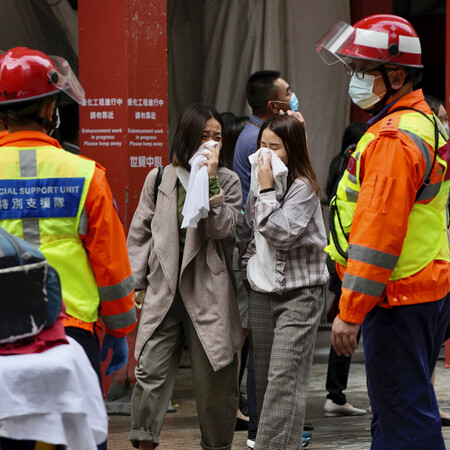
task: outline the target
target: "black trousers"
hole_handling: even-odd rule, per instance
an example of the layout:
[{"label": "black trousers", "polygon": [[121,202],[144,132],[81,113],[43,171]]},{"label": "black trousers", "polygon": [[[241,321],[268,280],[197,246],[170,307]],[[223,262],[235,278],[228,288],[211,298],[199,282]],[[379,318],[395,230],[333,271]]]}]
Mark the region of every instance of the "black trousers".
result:
[{"label": "black trousers", "polygon": [[[339,355],[335,352],[334,348],[330,346],[326,384],[326,390],[328,391],[327,398],[332,400],[335,404],[342,405],[347,403],[346,396],[343,391],[347,388],[347,384],[351,361],[351,356]],[[357,338],[358,344],[361,336],[361,331],[359,331]]]}]

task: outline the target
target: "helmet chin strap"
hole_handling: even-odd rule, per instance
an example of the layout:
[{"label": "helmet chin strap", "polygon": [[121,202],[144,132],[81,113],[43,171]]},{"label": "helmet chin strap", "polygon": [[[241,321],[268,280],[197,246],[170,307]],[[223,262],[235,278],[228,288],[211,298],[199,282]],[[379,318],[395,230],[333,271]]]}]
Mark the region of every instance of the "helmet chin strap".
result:
[{"label": "helmet chin strap", "polygon": [[[387,89],[385,94],[381,100],[370,109],[366,110],[369,114],[374,115],[378,114],[386,105],[389,98],[396,93],[398,89],[394,89],[391,84],[387,71],[383,64],[380,68],[381,75],[382,73],[383,80]],[[402,85],[399,89],[400,89],[407,83],[411,80],[411,75],[408,73]]]}]

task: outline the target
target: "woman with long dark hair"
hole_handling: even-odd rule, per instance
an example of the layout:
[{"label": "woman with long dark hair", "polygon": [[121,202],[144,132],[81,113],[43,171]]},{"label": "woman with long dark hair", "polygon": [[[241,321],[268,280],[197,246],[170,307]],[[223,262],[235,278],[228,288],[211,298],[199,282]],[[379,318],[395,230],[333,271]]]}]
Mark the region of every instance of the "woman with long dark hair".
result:
[{"label": "woman with long dark hair", "polygon": [[[165,168],[159,186],[157,181],[158,169],[152,170],[145,181],[139,204],[132,221],[128,238],[128,246],[136,289],[145,292],[138,330],[135,354],[138,361],[135,386],[132,399],[132,429],[128,438],[136,448],[148,450],[158,447],[160,433],[170,397],[174,386],[183,348],[187,345],[190,355],[193,384],[202,436],[201,446],[205,449],[231,449],[238,405],[237,362],[236,354],[242,344],[242,332],[235,295],[232,266],[235,227],[241,206],[241,190],[238,176],[220,163],[220,152],[222,145],[222,119],[212,106],[196,104],[187,107],[180,118],[170,153],[171,164]],[[200,198],[207,202],[192,214]]]},{"label": "woman with long dark hair", "polygon": [[249,327],[253,342],[259,423],[255,449],[290,450],[302,448],[302,434],[310,369],[312,361],[315,338],[324,304],[324,285],[328,278],[324,248],[327,243],[320,202],[320,190],[309,156],[304,126],[296,118],[286,115],[274,117],[265,122],[261,128],[258,139],[258,152],[253,156],[252,189],[246,207],[246,226],[251,229],[252,237],[241,261],[241,269],[249,285]]}]

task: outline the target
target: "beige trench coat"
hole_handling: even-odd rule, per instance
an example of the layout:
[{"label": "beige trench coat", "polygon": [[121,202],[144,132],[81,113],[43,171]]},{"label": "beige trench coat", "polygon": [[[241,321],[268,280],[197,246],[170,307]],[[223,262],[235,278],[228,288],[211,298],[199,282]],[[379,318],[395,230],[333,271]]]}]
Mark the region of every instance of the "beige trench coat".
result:
[{"label": "beige trench coat", "polygon": [[177,287],[214,371],[219,370],[232,362],[235,354],[242,345],[242,332],[235,292],[232,263],[236,224],[241,205],[241,190],[239,178],[235,173],[225,168],[219,168],[217,172],[221,193],[210,199],[210,211],[207,218],[200,221],[197,228],[187,228],[183,258],[180,265],[179,232],[177,217],[177,177],[175,167],[169,164],[164,171],[155,208],[154,201],[154,189],[157,169],[153,169],[146,178],[141,194],[140,200],[132,221],[127,242],[136,290],[146,289],[143,305],[139,322],[135,353],[137,360],[147,341],[166,315],[174,299]]}]

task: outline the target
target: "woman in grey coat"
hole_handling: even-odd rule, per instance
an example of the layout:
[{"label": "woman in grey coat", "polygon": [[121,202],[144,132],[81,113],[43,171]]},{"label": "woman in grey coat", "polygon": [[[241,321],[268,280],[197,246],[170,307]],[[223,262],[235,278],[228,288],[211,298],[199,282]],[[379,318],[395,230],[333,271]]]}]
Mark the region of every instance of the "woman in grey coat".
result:
[{"label": "woman in grey coat", "polygon": [[[128,435],[135,448],[152,449],[158,446],[160,433],[169,400],[173,390],[182,350],[186,344],[190,353],[193,383],[202,437],[201,447],[205,449],[231,449],[238,401],[237,368],[236,353],[242,345],[242,334],[235,294],[232,261],[235,227],[241,204],[241,190],[238,176],[220,164],[219,159],[222,136],[222,121],[217,111],[211,105],[189,105],[180,118],[170,154],[171,164],[166,167],[155,197],[155,185],[158,169],[151,170],[145,181],[138,206],[132,221],[128,238],[128,247],[136,290],[145,290],[137,337],[135,356],[138,360],[135,386],[132,399],[132,429]],[[206,166],[209,182],[209,212],[194,227],[182,228],[184,204],[191,174],[191,158],[206,141],[216,141],[207,146],[201,166]]]}]

